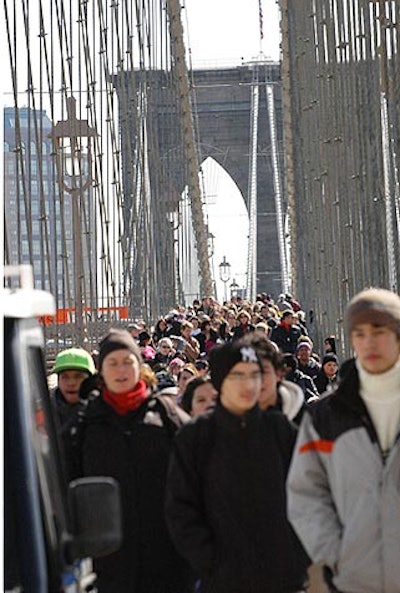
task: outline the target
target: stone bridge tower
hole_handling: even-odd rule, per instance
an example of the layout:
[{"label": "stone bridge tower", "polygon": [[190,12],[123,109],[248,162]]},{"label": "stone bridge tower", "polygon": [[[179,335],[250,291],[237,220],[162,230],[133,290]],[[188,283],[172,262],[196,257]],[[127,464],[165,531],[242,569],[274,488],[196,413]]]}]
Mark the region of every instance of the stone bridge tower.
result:
[{"label": "stone bridge tower", "polygon": [[[249,203],[252,106],[251,96],[254,84],[258,84],[259,92],[257,148],[257,292],[269,292],[276,296],[283,290],[282,268],[280,256],[276,199],[277,170],[279,185],[283,188],[283,128],[280,65],[274,62],[244,63],[236,68],[193,70],[192,75],[193,92],[192,96],[200,163],[210,156],[225,169],[239,188],[248,209]],[[152,208],[156,214],[155,227],[155,247],[163,261],[164,285],[168,292],[168,277],[173,275],[172,232],[160,217],[161,212],[175,213],[186,182],[185,157],[182,147],[181,121],[174,88],[165,71],[145,71],[123,72],[112,80],[119,96],[121,129],[122,157],[125,211],[129,211],[135,191],[132,170],[133,155],[138,151],[141,134],[139,128],[138,103],[144,92],[146,96],[146,113],[151,125],[148,129],[148,159],[149,183],[157,197]],[[275,169],[274,162],[273,140],[271,136],[271,111],[267,98],[267,87],[272,92],[275,122]],[[283,198],[283,213],[286,208]]]},{"label": "stone bridge tower", "polygon": [[278,63],[257,63],[221,70],[197,70],[193,72],[200,155],[201,162],[210,156],[223,167],[237,185],[249,210],[249,180],[251,141],[251,96],[252,86],[258,82],[259,88],[258,134],[257,149],[257,292],[270,292],[277,296],[282,290],[282,273],[279,254],[277,217],[276,213],[272,142],[266,90],[268,84],[273,91],[280,184],[283,188],[283,128],[280,68]]}]

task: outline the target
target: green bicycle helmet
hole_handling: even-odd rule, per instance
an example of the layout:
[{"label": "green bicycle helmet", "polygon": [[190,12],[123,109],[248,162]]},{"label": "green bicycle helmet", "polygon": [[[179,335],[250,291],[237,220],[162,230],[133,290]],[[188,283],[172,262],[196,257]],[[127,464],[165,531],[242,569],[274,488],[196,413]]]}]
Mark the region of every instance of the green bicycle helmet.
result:
[{"label": "green bicycle helmet", "polygon": [[88,352],[81,348],[71,348],[61,352],[57,355],[53,372],[57,374],[66,370],[80,370],[88,373],[92,376],[96,371],[92,356]]}]

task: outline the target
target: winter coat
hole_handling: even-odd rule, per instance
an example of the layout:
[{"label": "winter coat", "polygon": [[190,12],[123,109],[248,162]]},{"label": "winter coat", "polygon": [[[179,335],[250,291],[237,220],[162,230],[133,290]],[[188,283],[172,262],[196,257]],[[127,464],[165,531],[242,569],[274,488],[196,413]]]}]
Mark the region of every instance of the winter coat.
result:
[{"label": "winter coat", "polygon": [[300,590],[304,582],[306,558],[286,518],[285,480],[296,430],[279,411],[262,412],[257,406],[243,417],[234,416],[219,404],[215,410],[199,417],[182,428],[176,436],[168,478],[166,508],[168,525],[176,547],[189,562],[201,580],[201,593],[274,593]]},{"label": "winter coat", "polygon": [[69,482],[80,476],[80,467],[78,459],[78,428],[80,420],[80,415],[83,409],[81,403],[72,404],[68,403],[64,398],[58,386],[51,393],[51,400],[56,412],[56,423],[58,427],[58,431],[61,438],[62,456],[66,481]]},{"label": "winter coat", "polygon": [[196,336],[196,340],[197,340],[200,346],[200,353],[204,353],[208,355],[208,354],[212,347],[216,345],[218,337],[216,330],[210,329],[210,339],[207,338],[205,333],[201,332]]},{"label": "winter coat", "polygon": [[338,381],[337,374],[333,379],[329,379],[326,375],[322,369],[321,369],[317,376],[314,380],[314,383],[317,389],[319,394],[333,391],[337,385]]},{"label": "winter coat", "polygon": [[136,410],[120,416],[100,397],[89,402],[81,429],[81,454],[82,476],[112,476],[120,485],[123,520],[123,544],[120,550],[108,556],[95,561],[99,593],[185,593],[192,585],[191,574],[187,563],[176,553],[167,530],[164,514],[164,496],[167,470],[172,438],[181,421],[181,416],[174,413],[174,405],[170,398],[161,396],[151,397]]},{"label": "winter coat", "polygon": [[278,385],[278,395],[277,408],[292,422],[297,425],[299,425],[306,407],[306,404],[304,394],[301,388],[293,382],[285,380],[282,380]]},{"label": "winter coat", "polygon": [[229,326],[227,322],[222,322],[220,326],[219,331],[218,343],[229,342],[232,340],[232,333]]},{"label": "winter coat", "polygon": [[298,360],[298,370],[310,377],[314,380],[315,378],[318,374],[321,368],[321,366],[314,358],[310,358],[310,359],[306,365],[301,364],[300,360]]},{"label": "winter coat", "polygon": [[285,377],[287,380],[294,383],[299,386],[302,390],[307,401],[311,398],[313,399],[319,395],[317,388],[313,380],[298,369],[296,369]]},{"label": "winter coat", "polygon": [[255,331],[255,327],[254,325],[250,323],[243,324],[241,324],[233,327],[232,332],[232,341],[234,341],[240,339],[250,333]]},{"label": "winter coat", "polygon": [[156,352],[155,356],[152,362],[153,362],[152,367],[153,368],[157,365],[162,365],[166,367],[167,367],[175,355],[174,351],[173,354],[164,355],[159,351],[157,352]]},{"label": "winter coat", "polygon": [[298,340],[302,334],[298,326],[294,325],[287,328],[284,325],[280,324],[272,330],[270,337],[271,341],[275,342],[282,352],[294,354],[298,343]]},{"label": "winter coat", "polygon": [[198,359],[200,352],[200,346],[198,340],[192,336],[189,336],[188,340],[184,340],[184,348],[183,352],[189,363],[193,363]]},{"label": "winter coat", "polygon": [[288,510],[290,519],[312,560],[327,567],[333,578],[333,584],[339,591],[347,593],[400,593],[400,425],[395,443],[385,460],[380,448],[375,428],[359,392],[358,372],[353,362],[337,390],[323,398],[308,409],[303,418],[288,479]]}]

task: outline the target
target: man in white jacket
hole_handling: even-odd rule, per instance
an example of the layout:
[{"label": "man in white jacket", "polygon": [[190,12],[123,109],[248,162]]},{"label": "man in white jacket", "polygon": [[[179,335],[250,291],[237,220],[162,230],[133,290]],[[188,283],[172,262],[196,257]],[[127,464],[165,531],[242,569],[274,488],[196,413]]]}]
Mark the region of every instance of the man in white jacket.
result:
[{"label": "man in white jacket", "polygon": [[348,363],[345,375],[335,392],[317,402],[306,412],[302,421],[288,479],[288,508],[289,518],[312,561],[325,567],[326,578],[331,591],[347,593],[400,593],[400,296],[382,289],[368,289],[355,296],[348,305],[346,319],[351,341],[356,357],[354,363]]}]

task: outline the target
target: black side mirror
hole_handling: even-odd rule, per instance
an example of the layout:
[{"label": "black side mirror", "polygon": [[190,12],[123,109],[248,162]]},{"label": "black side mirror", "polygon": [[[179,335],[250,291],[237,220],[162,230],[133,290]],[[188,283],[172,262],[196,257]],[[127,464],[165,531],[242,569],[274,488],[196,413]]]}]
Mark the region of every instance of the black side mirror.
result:
[{"label": "black side mirror", "polygon": [[68,489],[68,499],[72,521],[72,536],[68,549],[71,560],[88,557],[96,558],[107,555],[119,549],[122,541],[122,529],[120,496],[118,483],[110,477],[88,477],[78,479],[71,482]]}]

